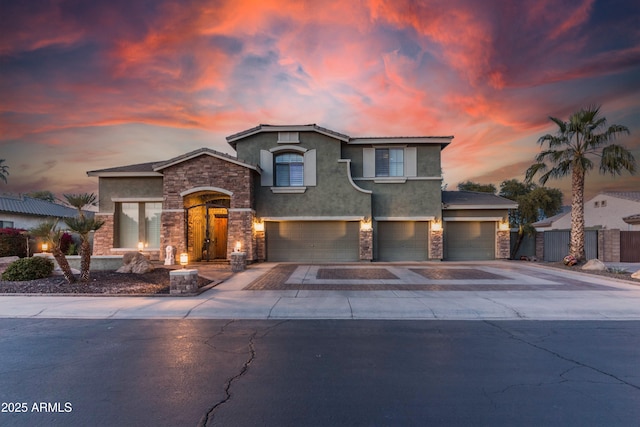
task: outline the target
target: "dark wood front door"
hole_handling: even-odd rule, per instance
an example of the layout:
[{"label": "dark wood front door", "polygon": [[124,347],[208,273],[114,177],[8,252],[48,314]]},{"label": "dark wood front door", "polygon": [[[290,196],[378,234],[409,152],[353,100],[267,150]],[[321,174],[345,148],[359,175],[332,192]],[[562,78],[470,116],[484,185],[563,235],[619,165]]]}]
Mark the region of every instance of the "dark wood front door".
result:
[{"label": "dark wood front door", "polygon": [[227,229],[228,217],[216,216],[214,222],[214,255],[215,259],[227,259]]}]

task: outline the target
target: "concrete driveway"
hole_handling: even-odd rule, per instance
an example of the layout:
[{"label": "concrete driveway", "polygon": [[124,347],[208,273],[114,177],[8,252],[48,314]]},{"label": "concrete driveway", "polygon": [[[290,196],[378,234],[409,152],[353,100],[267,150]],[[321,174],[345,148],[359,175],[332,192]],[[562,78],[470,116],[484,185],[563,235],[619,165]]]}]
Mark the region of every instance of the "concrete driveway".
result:
[{"label": "concrete driveway", "polygon": [[495,261],[468,263],[388,263],[323,265],[266,263],[253,265],[210,290],[194,297],[104,297],[70,296],[0,296],[0,317],[71,318],[200,319],[450,319],[469,320],[506,319],[571,320],[640,320],[640,286],[636,283],[547,268],[530,263]]}]

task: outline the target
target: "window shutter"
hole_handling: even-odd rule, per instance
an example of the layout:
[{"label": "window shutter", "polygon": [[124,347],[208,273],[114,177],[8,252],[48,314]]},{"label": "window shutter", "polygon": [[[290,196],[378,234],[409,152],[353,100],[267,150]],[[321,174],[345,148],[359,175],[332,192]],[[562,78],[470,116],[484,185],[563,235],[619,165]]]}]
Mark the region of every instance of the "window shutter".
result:
[{"label": "window shutter", "polygon": [[375,148],[363,148],[363,177],[375,177]]},{"label": "window shutter", "polygon": [[316,186],[316,149],[312,150],[309,150],[304,153],[304,186]]},{"label": "window shutter", "polygon": [[404,150],[404,175],[408,177],[417,177],[417,147],[406,147]]},{"label": "window shutter", "polygon": [[261,186],[273,186],[273,155],[270,151],[262,150],[260,152],[260,168],[262,169],[261,180]]}]

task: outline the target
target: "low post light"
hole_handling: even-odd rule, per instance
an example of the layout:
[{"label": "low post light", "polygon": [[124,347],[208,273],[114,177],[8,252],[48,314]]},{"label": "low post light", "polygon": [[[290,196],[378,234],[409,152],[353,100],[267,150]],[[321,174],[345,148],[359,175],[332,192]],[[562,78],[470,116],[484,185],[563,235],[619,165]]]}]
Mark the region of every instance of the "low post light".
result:
[{"label": "low post light", "polygon": [[141,241],[139,241],[137,246],[139,251],[142,252],[144,248],[144,243]]},{"label": "low post light", "polygon": [[49,244],[45,242],[44,241],[41,245],[42,252],[47,252],[49,248],[48,245]]},{"label": "low post light", "polygon": [[237,241],[235,245],[234,250],[236,252],[241,252],[241,242],[239,241]]},{"label": "low post light", "polygon": [[179,261],[183,268],[184,269],[188,263],[189,259],[188,258],[188,254],[186,253],[181,253],[179,257]]}]

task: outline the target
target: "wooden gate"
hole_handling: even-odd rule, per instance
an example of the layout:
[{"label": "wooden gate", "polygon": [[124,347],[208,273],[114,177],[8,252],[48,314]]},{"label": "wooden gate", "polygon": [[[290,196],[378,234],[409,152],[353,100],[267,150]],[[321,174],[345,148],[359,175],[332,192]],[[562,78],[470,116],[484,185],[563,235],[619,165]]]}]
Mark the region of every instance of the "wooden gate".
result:
[{"label": "wooden gate", "polygon": [[640,262],[640,231],[620,231],[620,262]]}]

